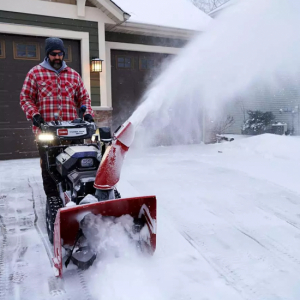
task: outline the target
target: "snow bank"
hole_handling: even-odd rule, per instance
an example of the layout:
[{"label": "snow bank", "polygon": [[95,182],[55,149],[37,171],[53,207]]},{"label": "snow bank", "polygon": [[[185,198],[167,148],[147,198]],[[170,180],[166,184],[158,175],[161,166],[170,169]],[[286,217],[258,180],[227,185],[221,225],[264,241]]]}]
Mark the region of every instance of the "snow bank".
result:
[{"label": "snow bank", "polygon": [[240,151],[243,151],[247,153],[259,154],[266,158],[278,158],[282,159],[300,161],[299,148],[300,150],[300,138],[292,136],[282,136],[271,134],[264,134],[256,136],[238,140],[229,145],[228,143],[225,147],[226,147]]}]

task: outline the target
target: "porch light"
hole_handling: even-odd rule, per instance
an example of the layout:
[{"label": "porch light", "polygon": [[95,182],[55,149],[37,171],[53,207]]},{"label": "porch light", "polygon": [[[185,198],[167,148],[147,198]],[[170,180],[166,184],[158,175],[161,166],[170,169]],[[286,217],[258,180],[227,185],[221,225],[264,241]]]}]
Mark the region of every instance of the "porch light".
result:
[{"label": "porch light", "polygon": [[94,72],[102,72],[102,62],[104,61],[99,58],[94,58],[93,60],[92,58],[91,65],[91,71]]}]

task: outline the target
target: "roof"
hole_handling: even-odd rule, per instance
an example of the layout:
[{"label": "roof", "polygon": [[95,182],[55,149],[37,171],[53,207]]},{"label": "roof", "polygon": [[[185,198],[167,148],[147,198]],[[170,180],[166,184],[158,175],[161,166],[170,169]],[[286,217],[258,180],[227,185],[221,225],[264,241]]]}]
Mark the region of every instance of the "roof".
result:
[{"label": "roof", "polygon": [[130,15],[130,17],[127,23],[135,23],[167,27],[189,30],[201,31],[205,30],[211,18],[202,11],[192,4],[192,2],[188,0],[116,0],[112,0],[115,4]]},{"label": "roof", "polygon": [[236,4],[237,1],[233,0],[228,0],[228,2],[226,2],[215,9],[213,11],[209,12],[209,16],[214,17],[215,17],[224,9],[228,8],[228,7],[233,5]]},{"label": "roof", "polygon": [[192,4],[190,0],[88,0],[100,9],[116,23],[114,24],[106,24],[106,30],[109,31],[129,33],[144,35],[163,36],[182,38],[188,38],[193,35],[195,31],[204,31],[211,20],[211,18]]}]

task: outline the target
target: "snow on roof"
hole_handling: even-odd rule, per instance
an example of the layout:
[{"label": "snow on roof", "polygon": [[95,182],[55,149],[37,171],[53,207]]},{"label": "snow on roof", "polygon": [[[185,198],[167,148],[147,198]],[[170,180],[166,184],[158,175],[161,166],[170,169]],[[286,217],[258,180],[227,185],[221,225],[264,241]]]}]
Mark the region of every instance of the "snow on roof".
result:
[{"label": "snow on roof", "polygon": [[216,13],[228,7],[237,3],[237,1],[233,0],[228,0],[228,2],[226,2],[215,9],[213,11],[209,12],[209,15],[212,16]]},{"label": "snow on roof", "polygon": [[139,23],[166,27],[170,27],[182,29],[203,31],[211,20],[211,18],[195,6],[188,0],[117,0],[113,0],[114,3],[127,13],[131,15],[130,19],[125,23]]}]

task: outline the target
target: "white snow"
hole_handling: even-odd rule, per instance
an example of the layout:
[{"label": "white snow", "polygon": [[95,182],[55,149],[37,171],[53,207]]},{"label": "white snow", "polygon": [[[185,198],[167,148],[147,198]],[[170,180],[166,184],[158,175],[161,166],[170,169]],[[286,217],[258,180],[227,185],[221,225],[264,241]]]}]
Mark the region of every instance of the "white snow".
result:
[{"label": "white snow", "polygon": [[[208,145],[173,146],[130,150],[125,160],[118,189],[123,197],[157,195],[157,249],[153,257],[144,257],[129,250],[118,257],[107,255],[98,258],[88,271],[78,271],[71,266],[64,270],[64,281],[58,280],[54,276],[48,254],[52,250],[47,239],[45,224],[45,198],[43,193],[38,159],[0,161],[0,272],[1,299],[39,300],[44,299],[116,299],[129,300],[142,298],[148,300],[209,300],[300,300],[300,188],[299,181],[300,159],[298,153],[300,138],[270,135],[251,137],[236,136],[234,142]],[[121,238],[111,242],[119,247],[128,250],[126,242]]]},{"label": "white snow", "polygon": [[[80,226],[82,229],[87,241],[91,248],[101,255],[103,257],[116,257],[123,256],[122,253],[128,253],[132,252],[136,253],[133,240],[139,240],[139,234],[133,232],[133,218],[128,215],[124,215],[118,218],[110,217],[105,217],[101,215],[95,215],[91,213],[84,217],[84,219],[80,222]],[[133,238],[132,240],[130,236]]]},{"label": "white snow", "polygon": [[188,0],[153,0],[149,1],[131,0],[114,0],[113,2],[117,4],[121,9],[131,15],[130,19],[124,24],[131,23],[139,23],[159,26],[202,31],[206,29],[211,20],[211,18],[195,6]]},{"label": "white snow", "polygon": [[239,1],[237,0],[229,0],[228,2],[224,3],[224,4],[219,6],[215,9],[213,11],[209,12],[209,15],[212,15],[217,12],[227,8],[230,6],[234,5]]}]

